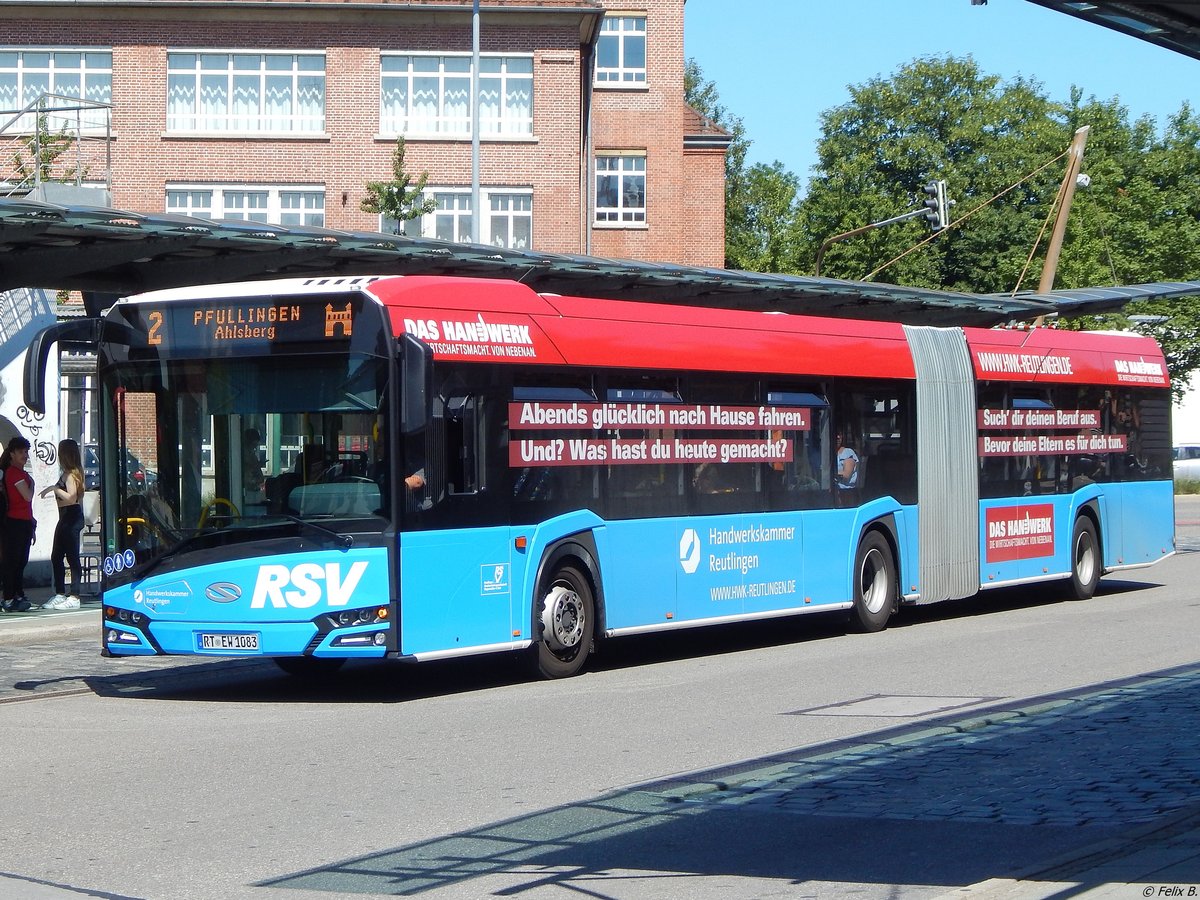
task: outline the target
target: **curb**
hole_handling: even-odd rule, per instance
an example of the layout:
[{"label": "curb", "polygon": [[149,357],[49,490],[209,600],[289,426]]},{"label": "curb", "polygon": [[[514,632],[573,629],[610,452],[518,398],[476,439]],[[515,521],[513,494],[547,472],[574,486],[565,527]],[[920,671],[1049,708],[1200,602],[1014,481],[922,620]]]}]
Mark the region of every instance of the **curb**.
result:
[{"label": "curb", "polygon": [[18,619],[12,618],[0,619],[0,646],[15,646],[61,639],[71,639],[95,634],[99,641],[100,619],[100,609],[61,612],[51,612]]},{"label": "curb", "polygon": [[[1135,828],[1121,836],[1103,838],[1089,845],[1068,851],[1053,859],[1027,867],[1003,878],[994,878],[952,889],[938,896],[933,900],[951,900],[966,896],[983,900],[1019,900],[1023,897],[1046,898],[1060,895],[1061,887],[1070,887],[1075,895],[1110,883],[1090,874],[1107,862],[1132,856],[1144,849],[1153,849],[1159,839],[1190,831],[1200,832],[1200,804],[1192,804],[1158,820]],[[1152,871],[1147,871],[1135,884],[1159,884]],[[1161,865],[1163,860],[1159,859],[1155,865]]]}]

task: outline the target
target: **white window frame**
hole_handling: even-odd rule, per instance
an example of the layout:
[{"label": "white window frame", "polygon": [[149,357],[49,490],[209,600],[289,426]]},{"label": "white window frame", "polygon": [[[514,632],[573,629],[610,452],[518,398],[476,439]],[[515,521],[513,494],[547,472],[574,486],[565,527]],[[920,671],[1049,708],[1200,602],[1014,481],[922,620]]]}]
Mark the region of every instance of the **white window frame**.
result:
[{"label": "white window frame", "polygon": [[304,226],[325,227],[325,188],[321,185],[209,184],[185,183],[167,183],[163,205],[167,213],[208,218],[258,222],[288,226]]},{"label": "white window frame", "polygon": [[[471,110],[470,101],[471,59],[470,54],[390,53],[381,54],[380,111],[380,135],[392,137],[402,135],[408,138],[471,138]],[[482,54],[479,84],[481,138],[528,138],[533,136],[533,56],[529,54],[490,54]],[[421,112],[417,89],[427,93],[432,85],[431,111]]]},{"label": "white window frame", "polygon": [[[0,46],[0,108],[9,114],[0,116],[0,124],[43,94],[77,97],[84,101],[112,106],[112,48],[74,46],[66,47],[24,47]],[[52,113],[48,122],[51,132],[66,128],[73,131],[77,121],[85,131],[102,131],[109,125],[107,110],[94,108]],[[36,116],[29,114],[7,129],[11,133],[32,133],[36,128]]]},{"label": "white window frame", "polygon": [[[602,21],[600,34],[597,41],[596,62],[594,68],[594,85],[601,88],[636,88],[645,87],[647,82],[647,22],[645,14],[613,12],[609,10]],[[606,47],[615,44],[616,49],[616,65],[602,65],[601,60]],[[638,55],[635,51],[637,41],[641,44],[640,65],[635,61]]]},{"label": "white window frame", "polygon": [[[480,230],[481,243],[512,249],[532,249],[533,223],[533,192],[531,187],[492,186],[481,189],[481,202],[485,211]],[[470,187],[456,187],[426,186],[422,197],[435,199],[439,207],[435,211],[404,223],[401,233],[411,237],[441,238],[463,243],[470,242],[472,213],[471,206],[472,196]],[[379,229],[385,233],[395,233],[396,221],[381,216]]]},{"label": "white window frame", "polygon": [[480,232],[485,244],[517,250],[532,250],[533,208],[532,190],[511,190],[493,189],[488,191],[484,198],[487,202],[487,218],[482,224],[486,227]]},{"label": "white window frame", "polygon": [[[275,51],[172,48],[167,52],[167,133],[277,134],[319,136],[324,133],[326,106],[326,60],[324,51]],[[271,105],[273,96],[279,98],[275,106]]]},{"label": "white window frame", "polygon": [[[593,220],[595,225],[610,227],[645,227],[647,223],[647,177],[645,152],[599,152],[595,159],[595,172],[593,182]],[[616,178],[616,195],[607,194],[616,202],[602,204],[601,180]],[[640,181],[640,204],[636,202],[638,181]]]}]

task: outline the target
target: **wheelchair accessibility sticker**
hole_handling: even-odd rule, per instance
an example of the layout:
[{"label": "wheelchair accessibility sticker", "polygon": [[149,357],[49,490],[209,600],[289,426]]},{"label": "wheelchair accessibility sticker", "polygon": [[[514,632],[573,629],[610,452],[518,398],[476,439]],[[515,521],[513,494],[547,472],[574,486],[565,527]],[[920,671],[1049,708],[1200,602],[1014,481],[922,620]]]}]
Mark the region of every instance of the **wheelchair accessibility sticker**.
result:
[{"label": "wheelchair accessibility sticker", "polygon": [[136,562],[135,552],[131,549],[127,549],[120,553],[114,554],[106,557],[103,561],[103,569],[106,575],[111,575],[122,571],[126,568],[132,568]]}]

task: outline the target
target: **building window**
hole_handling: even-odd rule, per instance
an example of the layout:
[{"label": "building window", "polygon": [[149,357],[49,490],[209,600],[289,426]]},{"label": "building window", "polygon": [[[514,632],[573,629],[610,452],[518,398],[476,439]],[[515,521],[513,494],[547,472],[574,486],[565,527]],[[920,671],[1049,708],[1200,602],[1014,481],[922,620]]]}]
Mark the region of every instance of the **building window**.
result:
[{"label": "building window", "polygon": [[432,232],[426,235],[444,241],[470,242],[472,231],[472,196],[468,193],[436,191],[432,194],[436,204],[435,210],[420,219],[423,230],[432,224]]},{"label": "building window", "polygon": [[225,189],[221,192],[223,210],[220,218],[239,221],[253,221],[265,223],[270,221],[268,209],[269,199],[269,192],[265,190],[239,190]]},{"label": "building window", "polygon": [[644,156],[636,155],[620,156],[597,156],[596,163],[595,223],[612,223],[625,224],[646,222],[645,190],[646,186],[646,160]]},{"label": "building window", "polygon": [[641,16],[605,16],[597,44],[595,79],[597,85],[612,86],[644,85],[647,79],[646,70],[646,18]]},{"label": "building window", "polygon": [[497,193],[489,193],[490,213],[487,234],[487,241],[490,245],[512,249],[529,249],[531,244],[532,220],[532,195],[528,193]]},{"label": "building window", "polygon": [[167,131],[249,133],[322,133],[325,126],[325,57],[321,54],[169,52]]},{"label": "building window", "polygon": [[[470,86],[471,82],[471,59],[468,55],[382,55],[381,62],[381,133],[390,135],[470,137],[471,132]],[[479,94],[481,136],[532,136],[533,59],[526,56],[482,56],[480,65]]]},{"label": "building window", "polygon": [[324,227],[324,190],[299,191],[289,190],[279,192],[280,210],[279,224]]},{"label": "building window", "polygon": [[[0,109],[12,115],[43,94],[55,94],[107,105],[112,103],[112,53],[106,50],[0,50]],[[104,128],[107,122],[106,110],[84,108],[78,112],[78,120],[74,110],[55,113],[46,123],[52,132],[64,128],[75,130],[79,126],[85,129]],[[29,115],[7,128],[11,132],[32,132],[36,127],[36,117]]]},{"label": "building window", "polygon": [[[509,249],[530,249],[532,237],[532,193],[531,189],[490,188],[481,190],[485,217],[481,222],[481,242]],[[472,218],[472,196],[469,188],[428,188],[424,196],[433,198],[436,204],[435,210],[417,219],[407,221],[399,230],[395,220],[381,218],[380,231],[387,233],[400,232],[413,237],[428,237],[463,243],[471,242]]]},{"label": "building window", "polygon": [[207,186],[171,185],[166,190],[166,211],[173,214],[243,221],[251,221],[289,226],[324,226],[324,189],[319,187],[285,187],[254,185],[223,185]]},{"label": "building window", "polygon": [[194,190],[180,189],[168,189],[166,211],[173,214],[206,218],[211,218],[213,214],[213,191],[209,189],[198,189]]}]

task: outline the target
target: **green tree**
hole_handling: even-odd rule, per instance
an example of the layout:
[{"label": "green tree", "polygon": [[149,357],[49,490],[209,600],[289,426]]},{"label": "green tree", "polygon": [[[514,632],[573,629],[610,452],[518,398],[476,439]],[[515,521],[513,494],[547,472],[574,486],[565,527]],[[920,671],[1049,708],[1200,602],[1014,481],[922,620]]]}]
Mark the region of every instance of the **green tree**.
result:
[{"label": "green tree", "polygon": [[[1020,78],[1008,81],[981,71],[972,58],[934,57],[913,60],[889,76],[850,86],[850,101],[823,113],[816,174],[801,200],[799,181],[780,164],[747,166],[745,128],[720,103],[715,87],[692,60],[688,62],[688,103],[735,135],[727,160],[726,253],[728,267],[777,272],[811,272],[816,250],[828,237],[920,207],[928,182],[944,178],[956,203],[950,215],[955,226],[933,238],[922,218],[871,231],[831,246],[822,260],[822,276],[861,279],[878,270],[875,280],[979,293],[1006,293],[1037,288],[1072,137],[1082,125],[1090,128],[1083,166],[1091,185],[1076,191],[1054,285],[1059,288],[1200,279],[1200,119],[1187,104],[1159,130],[1150,116],[1133,119],[1117,98],[1100,100],[1075,87],[1064,103],[1051,99],[1038,82]],[[1132,304],[1126,314],[1166,318],[1152,330],[1163,346],[1177,384],[1200,364],[1200,304],[1188,299]],[[1071,327],[1132,327],[1124,313],[1063,323]]]},{"label": "green tree", "polygon": [[[956,219],[1025,178],[1067,148],[1071,134],[1064,110],[1050,101],[1036,83],[1018,79],[1008,83],[980,71],[973,59],[931,58],[912,61],[888,79],[878,78],[850,88],[851,101],[823,113],[817,171],[801,207],[802,262],[810,267],[818,245],[829,236],[894,216],[920,205],[924,184],[943,178],[955,203],[951,218]],[[1065,167],[1056,164],[973,214],[970,229],[950,230],[881,272],[877,280],[985,292],[1009,290],[1016,282]],[[922,217],[905,223],[882,228],[830,247],[822,264],[822,275],[860,279],[930,235]]]},{"label": "green tree", "polygon": [[796,273],[801,271],[797,256],[801,242],[799,237],[800,179],[777,160],[769,164],[748,165],[747,156],[751,141],[747,138],[743,120],[729,111],[721,102],[716,84],[704,78],[702,69],[694,58],[685,63],[685,100],[691,107],[728,132],[732,137],[725,156],[725,263],[726,268],[763,272]]},{"label": "green tree", "polygon": [[437,203],[431,198],[423,198],[423,192],[428,179],[427,173],[422,173],[413,184],[412,177],[405,172],[405,142],[403,137],[398,137],[392,156],[392,181],[368,182],[366,189],[369,195],[361,201],[360,208],[365,212],[381,215],[395,222],[395,233],[401,233],[405,222],[419,217],[434,210]]},{"label": "green tree", "polygon": [[777,161],[769,165],[757,164],[746,170],[741,193],[736,230],[726,232],[727,256],[731,267],[750,271],[780,273],[798,273],[797,215],[799,210],[799,179]]},{"label": "green tree", "polygon": [[[1066,168],[1065,151],[1079,126],[1091,128],[1083,162],[1091,186],[1076,190],[1054,286],[1064,288],[1200,278],[1200,120],[1186,105],[1168,122],[1160,138],[1152,117],[1132,119],[1118,99],[1100,100],[1073,89],[1067,102],[1052,101],[1038,83],[1019,78],[1008,82],[981,72],[973,59],[929,58],[914,60],[890,76],[850,87],[851,101],[823,113],[817,173],[801,203],[794,245],[798,263],[809,272],[816,249],[826,237],[905,212],[923,201],[922,185],[943,178],[957,204],[950,215],[956,226],[932,239],[922,219],[878,229],[830,247],[822,262],[822,275],[859,279],[900,257],[877,274],[876,280],[981,293],[1037,289],[1058,189]],[[1193,300],[1133,304],[1126,313],[1168,317],[1156,330],[1177,382],[1200,365],[1200,315]],[[1124,315],[1067,322],[1070,327],[1129,327]]]},{"label": "green tree", "polygon": [[13,154],[11,161],[13,175],[10,179],[17,184],[27,188],[46,182],[76,182],[87,175],[86,169],[68,165],[63,157],[77,145],[77,135],[66,125],[55,131],[50,128],[48,114],[41,112],[37,114],[35,132],[23,140],[21,145]]},{"label": "green tree", "polygon": [[[1078,192],[1068,225],[1056,287],[1074,287],[1200,279],[1200,131],[1200,122],[1187,104],[1169,120],[1160,138],[1152,118],[1143,116],[1129,123],[1127,111],[1116,101],[1082,100],[1077,89],[1071,97],[1071,121],[1092,125],[1083,165],[1091,184]],[[1153,335],[1163,347],[1177,395],[1181,393],[1190,374],[1200,367],[1200,308],[1193,297],[1133,302],[1118,314],[1082,317],[1064,324],[1074,328],[1129,328]]]}]

